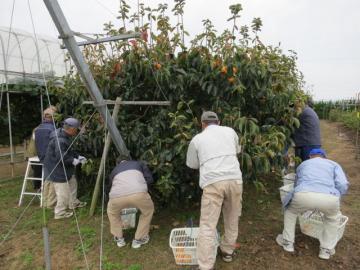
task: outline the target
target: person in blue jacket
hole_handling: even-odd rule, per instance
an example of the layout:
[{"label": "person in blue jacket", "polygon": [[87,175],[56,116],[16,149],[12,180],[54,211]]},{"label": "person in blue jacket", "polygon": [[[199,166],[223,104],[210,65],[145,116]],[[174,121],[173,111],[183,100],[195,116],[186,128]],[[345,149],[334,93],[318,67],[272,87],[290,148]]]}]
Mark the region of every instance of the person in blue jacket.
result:
[{"label": "person in blue jacket", "polygon": [[[54,131],[56,127],[53,118],[54,113],[56,113],[56,107],[51,106],[44,110],[43,115],[43,120],[41,124],[35,129],[34,134],[35,146],[38,158],[43,165],[45,157],[47,148],[50,138],[50,134]],[[52,183],[48,181],[44,181],[43,186],[43,206],[47,208],[51,208],[55,206],[56,201],[56,197],[54,189]],[[42,174],[42,166],[34,166],[34,177],[41,178]],[[41,188],[41,184],[40,181],[33,181],[33,185],[36,190]]]},{"label": "person in blue jacket", "polygon": [[295,228],[298,215],[310,210],[320,210],[324,215],[324,228],[322,233],[319,238],[320,244],[319,258],[324,259],[329,259],[335,252],[335,247],[337,243],[337,226],[341,217],[340,206],[340,198],[347,193],[349,184],[344,172],[339,164],[326,158],[326,154],[323,149],[320,148],[311,150],[310,155],[310,159],[303,162],[299,165],[296,171],[296,181],[294,191],[283,199],[284,215],[284,226],[283,233],[277,236],[276,241],[286,252],[294,252]]},{"label": "person in blue jacket", "polygon": [[35,142],[37,154],[41,163],[43,163],[45,158],[47,147],[49,143],[50,134],[56,129],[56,127],[53,121],[53,115],[56,111],[55,107],[50,107],[43,111],[43,120],[41,124],[36,128],[35,133]]}]

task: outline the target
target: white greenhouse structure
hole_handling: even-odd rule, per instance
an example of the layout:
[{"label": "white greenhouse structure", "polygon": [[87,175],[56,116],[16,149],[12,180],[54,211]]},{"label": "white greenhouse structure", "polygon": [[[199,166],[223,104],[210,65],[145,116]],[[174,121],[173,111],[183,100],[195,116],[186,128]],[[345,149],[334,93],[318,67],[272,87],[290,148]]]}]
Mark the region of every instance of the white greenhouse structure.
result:
[{"label": "white greenhouse structure", "polygon": [[[26,85],[37,85],[39,94],[39,121],[41,120],[43,108],[43,95],[45,95],[44,86],[45,84],[44,77],[48,80],[55,80],[56,83],[62,84],[61,77],[67,74],[70,66],[70,62],[65,60],[67,56],[65,50],[61,49],[61,45],[58,40],[50,37],[37,35],[36,38],[33,34],[20,30],[0,27],[0,85],[1,89],[0,104],[0,112],[2,115],[7,114],[9,134],[9,139],[10,151],[9,155],[11,158],[10,164],[14,164],[11,119],[11,99],[14,98],[12,94],[27,94],[28,90]],[[20,87],[13,88],[14,85],[20,85]]]}]

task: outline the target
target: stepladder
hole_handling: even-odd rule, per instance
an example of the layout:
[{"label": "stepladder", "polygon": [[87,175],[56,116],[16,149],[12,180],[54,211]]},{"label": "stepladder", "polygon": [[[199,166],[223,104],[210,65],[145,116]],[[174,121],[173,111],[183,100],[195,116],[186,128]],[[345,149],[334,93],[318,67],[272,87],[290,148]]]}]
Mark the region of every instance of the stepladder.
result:
[{"label": "stepladder", "polygon": [[[42,207],[43,199],[43,193],[42,195],[43,189],[43,181],[44,175],[43,164],[42,164],[37,156],[33,157],[30,157],[28,160],[24,178],[20,197],[18,206],[19,205],[20,207],[22,203],[25,195],[37,196],[40,200],[40,207]],[[29,190],[28,186],[28,182],[32,182],[33,181],[40,181],[41,185],[39,189],[38,190],[28,191]],[[32,175],[32,169],[36,166],[41,166],[41,177],[36,177],[36,175]]]}]

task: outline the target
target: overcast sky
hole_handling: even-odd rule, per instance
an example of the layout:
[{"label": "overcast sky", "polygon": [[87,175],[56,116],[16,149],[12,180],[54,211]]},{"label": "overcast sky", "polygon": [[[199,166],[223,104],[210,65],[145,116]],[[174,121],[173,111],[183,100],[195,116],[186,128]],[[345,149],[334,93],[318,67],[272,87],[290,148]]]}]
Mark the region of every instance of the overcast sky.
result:
[{"label": "overcast sky", "polygon": [[[207,18],[213,21],[216,28],[219,32],[230,26],[226,21],[230,16],[229,5],[239,3],[243,6],[240,23],[249,25],[253,17],[260,17],[264,23],[260,37],[265,44],[275,45],[281,42],[281,47],[284,51],[293,50],[298,53],[298,67],[303,72],[307,85],[305,90],[311,90],[316,100],[325,99],[338,99],[354,97],[360,89],[360,0],[244,0],[240,1],[232,0],[187,0],[185,10],[185,27],[192,36],[202,31],[202,20]],[[101,33],[104,22],[113,21],[114,25],[119,25],[116,16],[119,5],[119,0],[58,0],[73,31],[88,33]],[[44,5],[42,0],[30,0],[31,7],[37,33],[57,37],[57,31]],[[32,30],[27,0],[16,0],[13,23],[13,27],[31,32]],[[0,25],[9,27],[13,0],[0,0]],[[168,3],[171,10],[174,4],[173,0],[139,0],[147,6],[156,7],[158,3]],[[138,0],[126,0],[130,5],[135,7]]]}]

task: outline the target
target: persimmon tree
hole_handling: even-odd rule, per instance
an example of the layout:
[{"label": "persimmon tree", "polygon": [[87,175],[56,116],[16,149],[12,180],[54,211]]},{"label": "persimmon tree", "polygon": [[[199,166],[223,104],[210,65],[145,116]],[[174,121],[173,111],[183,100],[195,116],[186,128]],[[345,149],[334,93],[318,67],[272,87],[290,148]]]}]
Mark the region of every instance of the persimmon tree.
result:
[{"label": "persimmon tree", "polygon": [[[143,33],[142,38],[128,41],[112,42],[108,45],[99,44],[85,47],[83,53],[105,99],[114,99],[119,96],[124,100],[170,100],[171,107],[139,106],[122,106],[118,118],[118,126],[133,157],[146,161],[156,177],[154,193],[158,200],[165,203],[188,202],[199,197],[198,178],[197,173],[185,167],[185,162],[187,146],[192,137],[200,131],[200,117],[203,110],[212,110],[218,113],[222,124],[234,128],[238,134],[243,150],[239,157],[245,180],[259,181],[261,176],[283,166],[283,153],[291,141],[290,135],[299,123],[293,110],[289,105],[303,98],[303,78],[296,65],[297,56],[294,52],[284,53],[279,47],[264,45],[259,38],[262,22],[258,17],[254,19],[251,26],[239,25],[242,8],[240,4],[230,6],[230,29],[218,34],[210,20],[203,20],[204,31],[196,36],[190,41],[186,41],[188,34],[184,28],[184,1],[177,0],[172,11],[165,3],[155,8],[139,6],[140,13],[136,16],[129,16],[130,7],[125,1],[121,1],[119,18],[123,26],[117,30],[111,22],[104,24],[105,34],[114,35],[124,33],[131,27]],[[81,105],[83,101],[89,99],[77,73],[73,70],[65,79],[65,89],[54,89],[54,94],[58,96],[58,107],[64,115],[73,115],[86,121],[95,108]],[[99,161],[104,143],[104,127],[97,114],[90,122],[85,133],[76,146],[92,160],[83,169],[82,185],[90,189]],[[107,167],[109,170],[115,164],[116,150],[111,149]],[[178,22],[175,26],[170,24],[169,12],[173,13]]]}]

